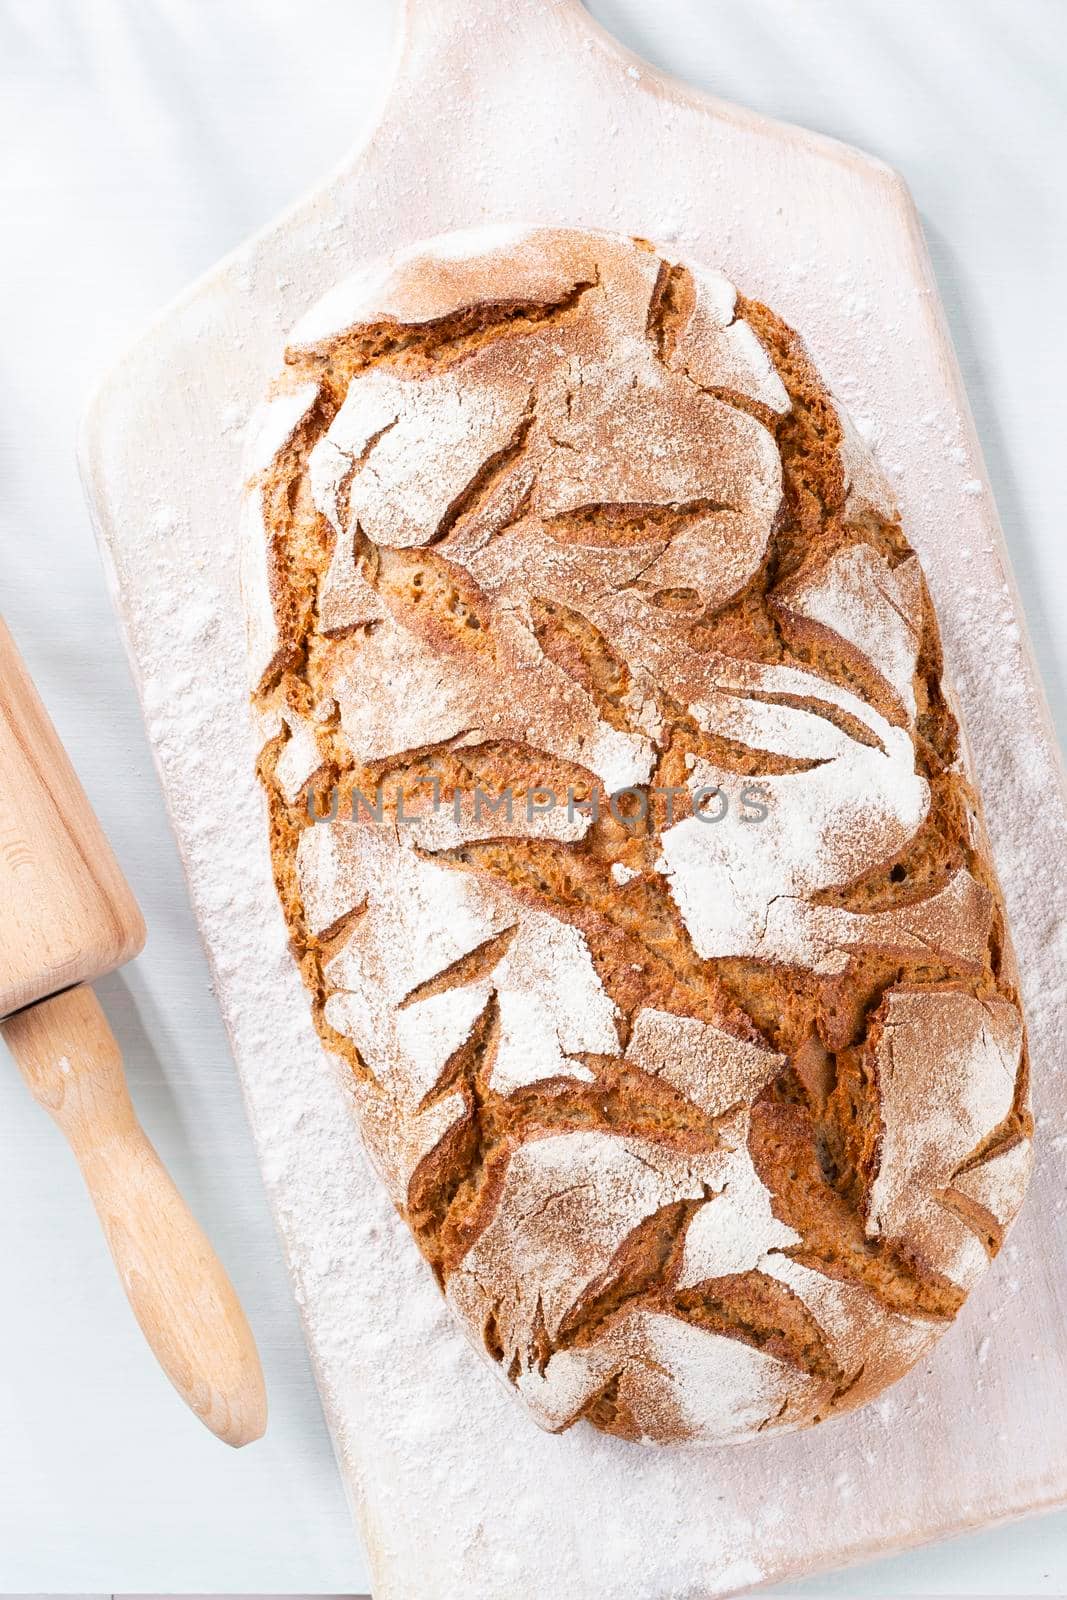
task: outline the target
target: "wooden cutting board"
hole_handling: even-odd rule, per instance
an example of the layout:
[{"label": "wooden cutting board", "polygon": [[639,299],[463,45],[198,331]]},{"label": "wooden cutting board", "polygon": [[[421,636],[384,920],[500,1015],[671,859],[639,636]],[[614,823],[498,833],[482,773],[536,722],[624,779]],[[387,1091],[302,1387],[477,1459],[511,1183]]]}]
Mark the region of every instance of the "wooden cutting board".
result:
[{"label": "wooden cutting board", "polygon": [[[344,1477],[371,1557],[377,1600],[494,1600],[520,1592],[563,1600],[694,1600],[888,1551],[1067,1501],[1067,1334],[1063,1011],[1067,1002],[1067,829],[1061,771],[985,474],[912,203],[896,174],[854,150],[698,95],[622,51],[570,0],[409,0],[394,81],[377,130],[311,197],[211,273],[170,309],[106,382],[87,419],[83,465],[156,752]],[[341,1069],[318,1046],[271,886],[248,712],[235,547],[243,425],[277,366],[285,331],[328,287],[366,258],[423,236],[489,219],[561,223],[634,232],[719,267],[794,323],[888,468],[938,602],[951,666],[966,709],[1025,980],[1038,1106],[1037,1174],[1025,1212],[997,1263],[931,1359],[872,1407],[805,1435],[762,1440],[730,1451],[643,1450],[580,1428],[555,1439],[533,1429],[467,1348],[360,1152]]]}]

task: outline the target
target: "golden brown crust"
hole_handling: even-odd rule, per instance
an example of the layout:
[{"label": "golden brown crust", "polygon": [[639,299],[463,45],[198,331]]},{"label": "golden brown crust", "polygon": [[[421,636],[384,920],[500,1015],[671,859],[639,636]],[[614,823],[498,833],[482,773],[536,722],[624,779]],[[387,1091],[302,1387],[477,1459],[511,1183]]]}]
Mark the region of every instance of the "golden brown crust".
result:
[{"label": "golden brown crust", "polygon": [[[423,250],[346,288],[291,346],[279,394],[300,415],[250,485],[254,699],[270,736],[260,756],[277,886],[323,1042],[350,1062],[368,1145],[449,1298],[481,1346],[546,1427],[586,1420],[626,1438],[732,1437],[808,1423],[862,1402],[904,1371],[955,1313],[1020,1201],[1031,1124],[1015,974],[978,800],[962,763],[931,599],[888,494],[791,328],[714,275],[606,235],[489,232]],[[771,813],[762,856],[696,815],[698,783],[735,797],[749,779]],[[517,815],[484,822],[470,796],[512,791]],[[573,797],[568,814],[537,812],[545,788]],[[325,811],[336,792],[341,822],[313,825],[307,796]],[[386,779],[379,817],[365,804]]]}]

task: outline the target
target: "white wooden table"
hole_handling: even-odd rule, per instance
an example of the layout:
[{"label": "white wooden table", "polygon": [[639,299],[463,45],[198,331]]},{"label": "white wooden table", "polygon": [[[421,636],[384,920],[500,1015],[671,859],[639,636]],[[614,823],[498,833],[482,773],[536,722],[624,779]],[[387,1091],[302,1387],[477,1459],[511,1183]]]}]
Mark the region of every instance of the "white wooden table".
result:
[{"label": "white wooden table", "polygon": [[[0,0],[0,283],[6,315],[0,403],[0,601],[144,905],[152,940],[143,961],[102,991],[127,1055],[139,1109],[231,1268],[261,1342],[274,1414],[266,1442],[234,1457],[186,1419],[138,1341],[60,1141],[10,1072],[0,1076],[0,1236],[8,1277],[0,1335],[0,1591],[360,1591],[366,1572],[341,1495],[222,1034],[76,480],[72,442],[84,394],[95,373],[163,301],[318,176],[371,121],[386,69],[393,20],[391,0],[82,0]],[[922,210],[1053,708],[1065,733],[1067,555],[1062,537],[1058,395],[1067,347],[1057,296],[1067,253],[1067,215],[1056,165],[1067,153],[1062,90],[1067,54],[1063,0],[863,0],[594,0],[592,11],[634,49],[707,89],[864,146],[905,172]],[[1067,1590],[1067,1516],[1055,1516],[807,1585],[822,1594],[1055,1593]]]}]

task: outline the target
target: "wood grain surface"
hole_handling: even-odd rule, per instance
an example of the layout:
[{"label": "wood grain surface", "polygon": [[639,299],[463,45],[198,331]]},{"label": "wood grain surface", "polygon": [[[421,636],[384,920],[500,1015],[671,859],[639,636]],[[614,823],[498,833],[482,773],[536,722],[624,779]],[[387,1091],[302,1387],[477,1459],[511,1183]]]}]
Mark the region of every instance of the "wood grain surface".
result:
[{"label": "wood grain surface", "polygon": [[141,913],[5,625],[0,618],[0,1017],[75,983],[103,975],[133,958],[144,945],[145,931]]},{"label": "wood grain surface", "polygon": [[238,1448],[261,1437],[266,1427],[266,1398],[258,1354],[248,1323],[229,1279],[137,1119],[126,1084],[121,1055],[93,989],[80,985],[10,1016],[0,1030],[34,1098],[53,1117],[76,1157],[132,1311],[172,1385],[205,1425],[223,1441]]},{"label": "wood grain surface", "polygon": [[[346,1485],[364,1530],[379,1599],[496,1600],[524,1577],[563,1600],[601,1600],[638,1590],[649,1600],[710,1596],[931,1539],[1067,1500],[1067,1463],[1058,1418],[1067,1404],[1062,1149],[1067,1138],[1061,1062],[1065,832],[1062,778],[975,435],[909,194],[891,170],[835,143],[700,96],[662,77],[607,39],[572,0],[437,0],[409,8],[392,89],[375,134],[313,195],[188,292],[114,373],[93,404],[83,464],[142,693],[153,709],[150,730],[208,948]],[[1032,1196],[1005,1251],[933,1357],[873,1407],[813,1432],[724,1452],[642,1452],[575,1432],[558,1441],[535,1434],[468,1356],[360,1154],[340,1073],[318,1048],[297,977],[287,965],[253,782],[234,533],[240,488],[240,439],[225,419],[253,408],[278,362],[284,330],[338,278],[366,258],[416,238],[486,219],[546,221],[635,231],[719,267],[801,329],[820,368],[876,436],[940,609],[948,657],[966,711],[1024,976],[1039,1112],[1038,1164]],[[230,788],[225,827],[205,794],[205,773],[222,765]],[[1019,826],[1017,797],[1037,785],[1044,799]],[[175,531],[167,560],[150,532],[164,516]],[[175,708],[184,681],[197,683],[195,707]],[[444,1459],[451,1470],[427,1483],[426,1464]],[[198,671],[210,639],[211,680]]]}]

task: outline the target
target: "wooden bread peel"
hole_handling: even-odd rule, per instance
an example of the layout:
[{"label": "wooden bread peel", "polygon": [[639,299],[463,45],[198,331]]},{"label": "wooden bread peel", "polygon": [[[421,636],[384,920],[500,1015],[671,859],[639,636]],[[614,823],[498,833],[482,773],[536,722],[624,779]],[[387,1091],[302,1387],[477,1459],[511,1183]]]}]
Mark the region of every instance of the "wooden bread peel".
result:
[{"label": "wooden bread peel", "polygon": [[266,1427],[266,1392],[255,1342],[235,1292],[214,1251],[180,1195],[136,1118],[126,1085],[120,1052],[90,982],[138,955],[146,939],[142,915],[4,624],[0,624],[0,1030],[34,1098],[49,1112],[67,1139],[82,1171],[130,1305],[161,1366],[178,1392],[211,1431],[230,1445],[240,1446],[261,1437]]}]

